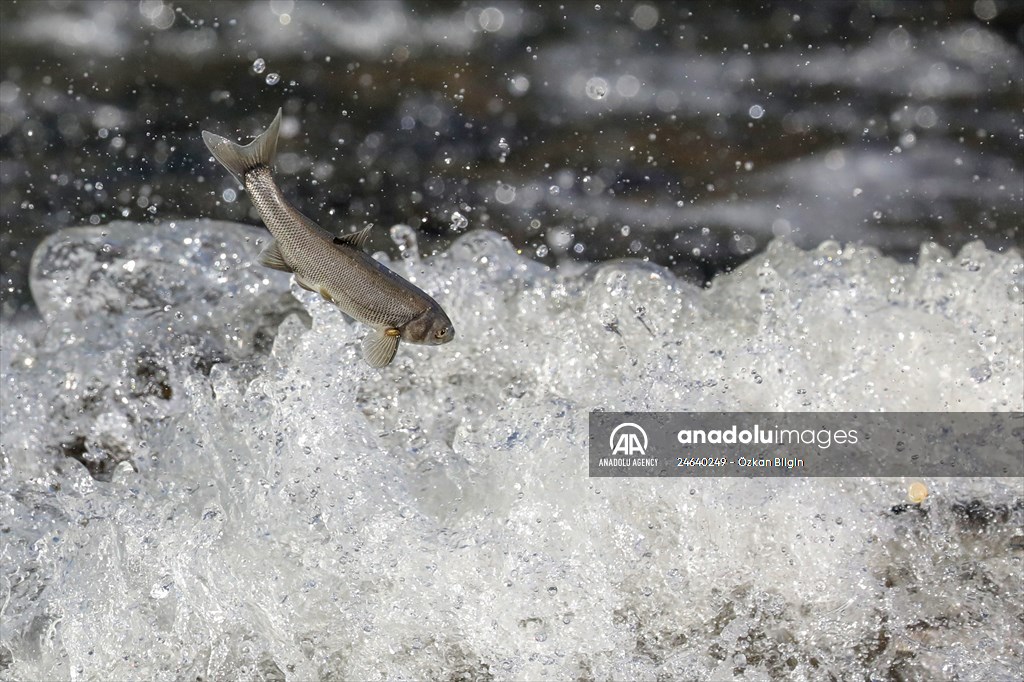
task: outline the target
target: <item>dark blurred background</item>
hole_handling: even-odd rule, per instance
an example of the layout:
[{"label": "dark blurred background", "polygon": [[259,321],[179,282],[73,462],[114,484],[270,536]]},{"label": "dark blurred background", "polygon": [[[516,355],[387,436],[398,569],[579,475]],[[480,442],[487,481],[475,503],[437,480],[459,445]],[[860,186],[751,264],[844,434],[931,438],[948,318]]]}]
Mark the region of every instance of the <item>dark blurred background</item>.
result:
[{"label": "dark blurred background", "polygon": [[[149,222],[204,217],[259,223],[246,196],[202,146],[200,129],[243,139],[263,129],[279,106],[285,111],[276,175],[287,197],[326,228],[337,231],[405,222],[419,229],[425,253],[442,249],[462,231],[483,227],[503,232],[528,256],[550,263],[563,259],[647,258],[701,281],[750,257],[777,235],[808,248],[830,238],[874,245],[898,258],[912,258],[923,241],[934,240],[952,249],[979,238],[995,250],[1021,246],[1024,141],[1021,49],[1024,3],[995,0],[728,3],[590,2],[308,2],[303,0],[74,2],[13,0],[0,3],[0,268],[3,318],[32,310],[27,284],[30,253],[42,238],[63,227],[126,220]],[[373,249],[393,250],[384,228],[370,242]]]}]

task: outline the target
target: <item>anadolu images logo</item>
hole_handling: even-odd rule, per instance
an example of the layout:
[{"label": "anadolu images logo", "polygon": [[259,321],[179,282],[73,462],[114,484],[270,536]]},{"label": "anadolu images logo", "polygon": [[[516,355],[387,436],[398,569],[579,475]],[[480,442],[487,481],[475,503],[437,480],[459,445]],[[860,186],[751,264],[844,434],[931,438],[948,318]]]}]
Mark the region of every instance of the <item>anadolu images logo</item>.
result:
[{"label": "anadolu images logo", "polygon": [[648,443],[648,437],[643,428],[634,423],[621,423],[612,430],[609,441],[612,455],[637,456],[644,456]]}]

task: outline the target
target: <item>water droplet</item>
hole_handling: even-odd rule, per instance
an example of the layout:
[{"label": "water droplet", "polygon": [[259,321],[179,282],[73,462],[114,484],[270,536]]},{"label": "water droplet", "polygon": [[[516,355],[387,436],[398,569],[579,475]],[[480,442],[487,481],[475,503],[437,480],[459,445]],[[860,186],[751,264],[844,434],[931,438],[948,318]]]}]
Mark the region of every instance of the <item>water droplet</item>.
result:
[{"label": "water droplet", "polygon": [[512,94],[519,96],[523,95],[529,90],[530,82],[527,76],[519,74],[510,79],[509,89]]},{"label": "water droplet", "polygon": [[499,184],[495,191],[495,197],[500,204],[509,204],[514,201],[516,194],[516,188],[505,183],[499,183]]},{"label": "water droplet", "polygon": [[390,236],[399,248],[403,258],[409,259],[414,261],[419,259],[418,245],[416,232],[408,225],[399,224],[394,226],[390,230]]},{"label": "water droplet", "polygon": [[253,71],[258,74],[263,73],[266,67],[266,61],[262,58],[257,58],[254,62],[252,66]]},{"label": "water droplet", "polygon": [[481,12],[479,16],[479,23],[482,29],[487,32],[496,32],[500,30],[503,25],[505,20],[503,12],[499,9],[495,7],[488,7]]},{"label": "water droplet", "polygon": [[599,77],[595,77],[588,80],[586,84],[585,89],[587,96],[592,99],[597,100],[603,99],[607,95],[608,89],[608,82],[604,79]]},{"label": "water droplet", "polygon": [[276,85],[280,80],[279,74],[275,73],[269,73],[266,77],[265,81],[269,85]]},{"label": "water droplet", "polygon": [[457,211],[456,211],[451,214],[451,226],[453,230],[458,231],[464,230],[468,226],[469,222],[467,218]]}]

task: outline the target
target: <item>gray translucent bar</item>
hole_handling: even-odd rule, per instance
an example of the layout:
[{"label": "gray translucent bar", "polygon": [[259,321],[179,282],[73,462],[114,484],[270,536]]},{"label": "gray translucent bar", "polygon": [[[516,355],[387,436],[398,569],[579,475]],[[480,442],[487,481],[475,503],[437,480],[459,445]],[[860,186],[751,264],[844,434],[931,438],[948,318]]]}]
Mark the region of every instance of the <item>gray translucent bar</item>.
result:
[{"label": "gray translucent bar", "polygon": [[932,477],[1024,477],[1024,413],[889,413],[619,413],[591,412],[589,424],[589,474],[593,477],[779,477],[899,476]]}]

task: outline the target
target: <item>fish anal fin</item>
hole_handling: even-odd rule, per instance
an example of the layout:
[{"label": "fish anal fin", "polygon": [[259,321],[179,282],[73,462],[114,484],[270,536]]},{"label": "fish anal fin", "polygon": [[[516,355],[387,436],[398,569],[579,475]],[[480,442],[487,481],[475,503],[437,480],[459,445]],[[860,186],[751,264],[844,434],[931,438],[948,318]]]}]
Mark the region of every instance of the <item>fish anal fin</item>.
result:
[{"label": "fish anal fin", "polygon": [[367,335],[362,344],[362,351],[364,359],[371,367],[380,368],[389,364],[395,356],[399,344],[400,332],[396,329],[390,328],[382,331],[374,331]]},{"label": "fish anal fin", "polygon": [[335,244],[349,246],[356,249],[361,249],[365,244],[368,239],[372,227],[367,227],[360,231],[336,237],[333,240]]},{"label": "fish anal fin", "polygon": [[286,272],[294,272],[293,268],[286,263],[277,241],[273,238],[266,247],[261,252],[258,257],[258,262],[262,265],[266,267]]}]

